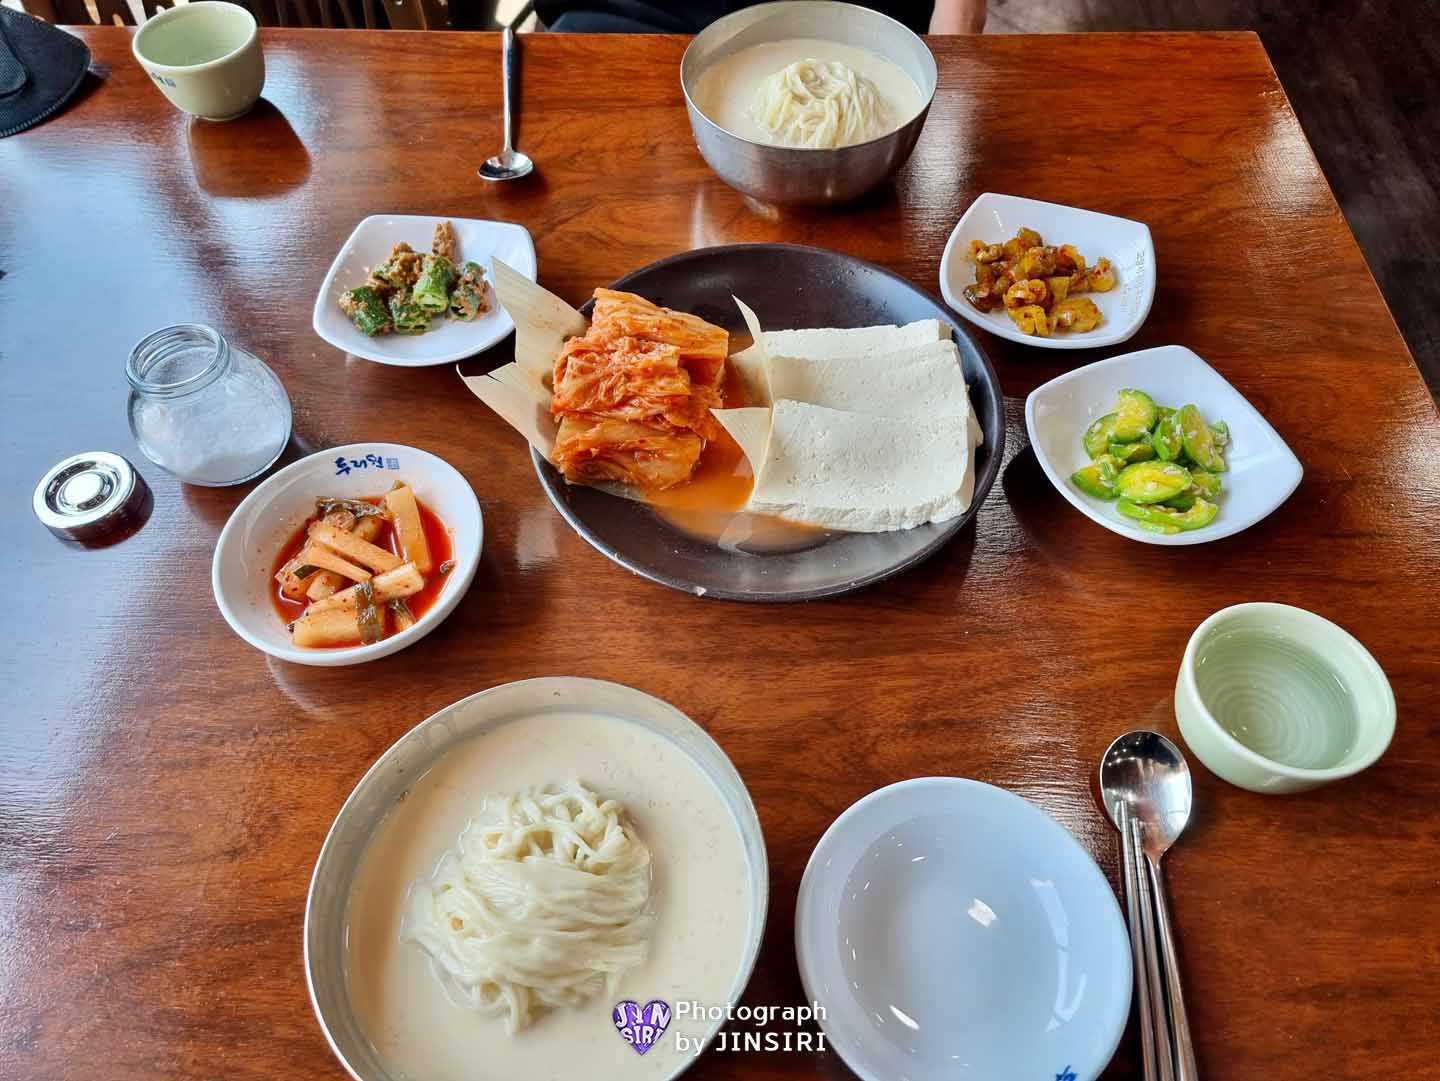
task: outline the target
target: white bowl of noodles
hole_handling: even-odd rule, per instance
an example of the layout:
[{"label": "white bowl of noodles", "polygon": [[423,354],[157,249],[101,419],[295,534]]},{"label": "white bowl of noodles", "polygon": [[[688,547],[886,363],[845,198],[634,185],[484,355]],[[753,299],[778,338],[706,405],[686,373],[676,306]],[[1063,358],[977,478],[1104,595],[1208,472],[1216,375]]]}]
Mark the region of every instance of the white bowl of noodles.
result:
[{"label": "white bowl of noodles", "polygon": [[768,903],[768,871],[760,824],[744,784],[719,746],[684,714],[656,698],[614,683],[557,676],[501,685],[450,705],[402,736],[366,773],[339,812],[317,860],[306,909],[304,954],[312,1005],[335,1055],[357,1081],[490,1081],[525,1076],[584,1076],[593,1081],[676,1077],[720,1027],[708,1011],[738,1001],[756,961]]},{"label": "white bowl of noodles", "polygon": [[831,0],[788,0],[744,8],[712,23],[693,40],[681,61],[681,82],[697,146],[707,163],[729,185],[761,202],[790,205],[829,205],[850,201],[885,181],[908,160],[926,118],[939,80],[935,59],[923,40],[903,24],[877,11]]}]

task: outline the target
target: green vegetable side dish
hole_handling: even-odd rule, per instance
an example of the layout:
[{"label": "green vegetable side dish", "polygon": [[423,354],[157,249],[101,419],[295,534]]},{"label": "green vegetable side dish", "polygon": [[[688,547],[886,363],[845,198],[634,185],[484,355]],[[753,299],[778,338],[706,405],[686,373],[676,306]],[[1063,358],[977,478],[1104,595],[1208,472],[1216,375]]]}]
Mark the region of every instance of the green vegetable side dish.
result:
[{"label": "green vegetable side dish", "polygon": [[1119,495],[1135,503],[1142,504],[1157,503],[1175,497],[1191,486],[1191,475],[1188,469],[1174,462],[1149,461],[1127,466],[1119,475],[1116,485]]},{"label": "green vegetable side dish", "polygon": [[397,292],[390,297],[389,308],[393,333],[405,335],[422,333],[429,329],[432,313],[424,309],[411,295],[404,292]]},{"label": "green vegetable side dish", "polygon": [[1133,442],[1146,436],[1154,427],[1159,417],[1158,407],[1150,396],[1141,391],[1127,388],[1120,390],[1117,401],[1116,418],[1113,436],[1114,441],[1121,443]]},{"label": "green vegetable side dish", "polygon": [[1145,531],[1168,535],[1199,529],[1215,521],[1222,484],[1219,474],[1229,470],[1223,453],[1231,441],[1228,426],[1222,421],[1209,422],[1192,403],[1176,409],[1160,406],[1144,391],[1128,388],[1120,390],[1114,411],[1101,416],[1086,429],[1081,442],[1092,463],[1072,474],[1070,483],[1090,497],[1116,502],[1116,510]]},{"label": "green vegetable side dish", "polygon": [[452,223],[444,220],[435,227],[431,253],[418,253],[403,241],[395,245],[389,257],[370,272],[368,281],[343,293],[338,304],[359,330],[371,337],[391,333],[411,336],[433,329],[432,320],[440,316],[469,322],[490,311],[484,268],[471,260],[456,268],[457,241]]},{"label": "green vegetable side dish", "polygon": [[1116,414],[1110,413],[1099,418],[1089,426],[1084,435],[1082,441],[1088,456],[1093,459],[1106,452],[1114,439],[1114,434],[1116,419]]},{"label": "green vegetable side dish", "polygon": [[1131,464],[1148,460],[1156,457],[1156,450],[1149,438],[1143,438],[1133,443],[1112,443],[1109,447],[1109,454],[1124,463]]},{"label": "green vegetable side dish", "polygon": [[412,302],[430,314],[438,314],[447,310],[450,302],[449,291],[457,276],[452,261],[445,256],[432,254],[425,259],[410,294]]},{"label": "green vegetable side dish", "polygon": [[1120,464],[1113,456],[1106,454],[1072,475],[1072,482],[1083,491],[1097,498],[1108,500],[1115,499],[1118,495],[1116,484],[1120,469]]},{"label": "green vegetable side dish", "polygon": [[1174,461],[1180,458],[1183,451],[1183,443],[1178,423],[1178,412],[1170,411],[1159,420],[1150,440],[1158,458],[1165,461]]},{"label": "green vegetable side dish", "polygon": [[449,310],[452,317],[465,321],[471,321],[489,309],[485,297],[484,268],[473,262],[467,262],[460,268],[458,276],[450,292]]},{"label": "green vegetable side dish", "polygon": [[1145,530],[1166,535],[1171,535],[1204,527],[1212,522],[1218,512],[1218,505],[1201,498],[1195,498],[1190,508],[1183,511],[1160,506],[1140,504],[1121,498],[1117,503],[1117,509],[1121,514],[1134,520]]},{"label": "green vegetable side dish", "polygon": [[1186,405],[1176,414],[1185,453],[1194,463],[1211,472],[1224,472],[1227,468],[1214,432],[1194,405]]},{"label": "green vegetable side dish", "polygon": [[[384,299],[375,287],[366,285],[351,290],[344,296],[349,299],[350,306],[346,309],[352,320],[361,331],[370,336],[385,332],[390,326],[390,315]],[[342,308],[346,307],[342,298]]]}]

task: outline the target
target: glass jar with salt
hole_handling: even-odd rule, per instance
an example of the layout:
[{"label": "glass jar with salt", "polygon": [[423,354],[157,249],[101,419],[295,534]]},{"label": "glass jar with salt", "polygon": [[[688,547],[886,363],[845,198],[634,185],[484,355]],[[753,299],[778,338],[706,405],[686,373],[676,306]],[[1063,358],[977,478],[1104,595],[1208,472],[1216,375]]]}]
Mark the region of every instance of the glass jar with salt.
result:
[{"label": "glass jar with salt", "polygon": [[271,369],[255,356],[229,343],[216,329],[198,324],[182,324],[155,331],[134,346],[125,370],[131,387],[128,409],[130,426],[140,448],[147,457],[187,483],[209,486],[233,485],[255,478],[277,460],[290,437],[292,414],[287,392]]}]

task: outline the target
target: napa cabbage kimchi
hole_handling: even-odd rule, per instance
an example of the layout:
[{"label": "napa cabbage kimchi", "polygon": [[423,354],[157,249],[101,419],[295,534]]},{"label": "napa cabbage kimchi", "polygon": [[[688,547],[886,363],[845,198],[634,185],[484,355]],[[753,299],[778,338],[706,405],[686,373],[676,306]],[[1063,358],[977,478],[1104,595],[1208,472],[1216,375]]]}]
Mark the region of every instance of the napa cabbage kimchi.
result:
[{"label": "napa cabbage kimchi", "polygon": [[683,483],[691,477],[706,443],[720,432],[710,408],[720,407],[729,341],[727,331],[693,315],[662,308],[634,294],[597,288],[591,326],[585,335],[567,340],[554,366],[552,410],[559,426],[552,459],[571,483],[619,482],[654,492]]}]

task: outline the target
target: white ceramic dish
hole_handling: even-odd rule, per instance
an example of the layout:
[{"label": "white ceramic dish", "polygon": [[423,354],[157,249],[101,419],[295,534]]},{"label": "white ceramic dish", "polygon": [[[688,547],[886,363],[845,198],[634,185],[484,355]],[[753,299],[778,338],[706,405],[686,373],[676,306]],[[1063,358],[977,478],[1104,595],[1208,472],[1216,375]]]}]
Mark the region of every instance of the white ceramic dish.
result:
[{"label": "white ceramic dish", "polygon": [[[1111,346],[1128,340],[1136,334],[1151,310],[1156,286],[1156,261],[1149,227],[1140,222],[1073,207],[1007,195],[984,193],[973,202],[950,235],[940,263],[940,289],[947,304],[966,320],[1000,337],[1031,346],[1050,349],[1083,349]],[[1012,238],[1021,226],[1037,230],[1048,245],[1074,244],[1091,264],[1103,256],[1111,260],[1118,282],[1111,292],[1088,294],[1101,310],[1104,320],[1095,330],[1083,333],[1062,332],[1046,337],[1023,334],[1004,311],[980,312],[963,297],[963,289],[974,281],[974,267],[967,259],[972,238],[994,244]]]},{"label": "white ceramic dish", "polygon": [[[728,807],[743,846],[751,884],[748,931],[728,1000],[739,1004],[754,968],[764,934],[769,896],[768,866],[761,824],[744,782],[720,746],[690,718],[668,703],[621,684],[574,677],[543,677],[496,686],[446,706],[401,737],[366,772],[340,810],[320,850],[307,899],[304,922],[305,975],[316,1017],[335,1055],[356,1081],[405,1081],[389,1070],[363,1032],[347,988],[346,969],[347,905],[354,880],[371,837],[394,806],[447,752],[487,730],[549,712],[589,712],[632,722],[676,744],[711,781]],[[686,1071],[702,1050],[677,1051],[668,1040],[649,1051],[645,1065],[665,1064],[637,1075],[667,1081]],[[494,1075],[484,1061],[476,1061],[473,1077],[478,1081]],[[615,1032],[603,1032],[603,1040],[619,1040]],[[601,1003],[596,1008],[604,1017],[609,1004]],[[708,1040],[720,1024],[710,1025]]]},{"label": "white ceramic dish", "polygon": [[873,792],[846,810],[823,835],[807,865],[800,887],[796,919],[797,956],[807,998],[826,1008],[823,1027],[832,1046],[863,1081],[954,1081],[995,1081],[1062,1077],[1093,1081],[1111,1059],[1128,1019],[1132,977],[1128,934],[1109,884],[1089,854],[1055,821],[1019,796],[977,781],[936,777],[908,780]]},{"label": "white ceramic dish", "polygon": [[[534,280],[537,268],[533,242],[525,227],[511,223],[450,217],[382,214],[362,219],[341,248],[329,270],[314,304],[313,329],[326,342],[352,355],[383,364],[411,367],[449,363],[470,357],[497,344],[515,329],[512,319],[495,298],[493,286],[494,262],[497,258]],[[492,310],[472,322],[445,318],[433,320],[432,329],[420,335],[382,335],[372,338],[362,333],[338,307],[339,297],[350,288],[364,283],[371,268],[385,261],[396,242],[405,241],[418,251],[429,252],[435,226],[446,219],[452,222],[458,240],[458,259],[475,261],[486,267]]]},{"label": "white ceramic dish", "polygon": [[[220,535],[212,562],[212,586],[218,607],[233,630],[251,645],[281,660],[316,666],[344,666],[372,660],[397,652],[428,634],[455,608],[471,584],[478,566],[483,536],[483,520],[478,502],[467,480],[443,459],[412,447],[387,443],[358,443],[322,451],[289,465],[258,486],[234,511]],[[294,646],[271,601],[273,562],[287,539],[314,511],[317,496],[361,497],[381,494],[397,480],[404,480],[450,531],[455,565],[436,601],[413,626],[373,644],[333,649],[302,649]]]},{"label": "white ceramic dish", "polygon": [[[1126,354],[1075,369],[1037,388],[1027,399],[1025,415],[1029,439],[1042,469],[1061,494],[1085,515],[1111,531],[1148,544],[1183,546],[1218,540],[1249,528],[1277,509],[1297,487],[1304,473],[1300,462],[1272,426],[1227,380],[1189,349],[1171,345]],[[1170,535],[1148,533],[1118,513],[1114,504],[1082,493],[1068,478],[1089,461],[1081,443],[1084,431],[1096,419],[1113,410],[1118,390],[1127,387],[1144,390],[1159,404],[1175,408],[1194,403],[1209,421],[1225,420],[1232,438],[1224,453],[1230,470],[1224,474],[1217,518],[1202,529]]]}]

